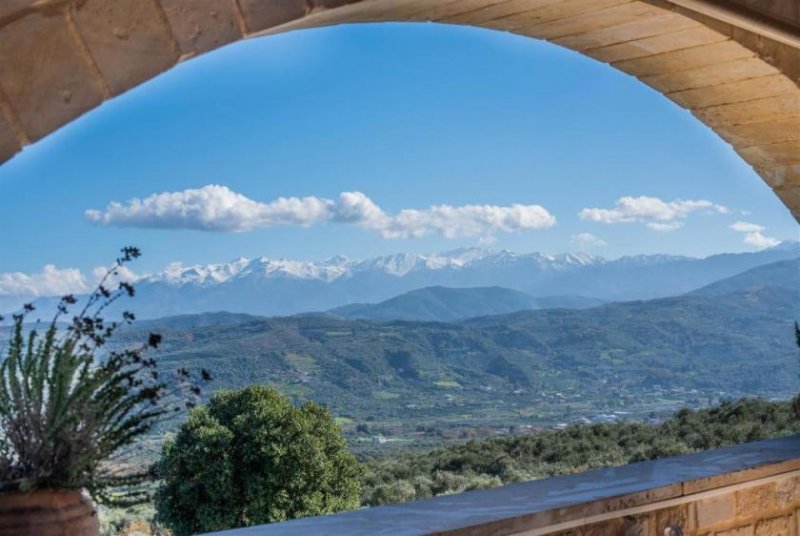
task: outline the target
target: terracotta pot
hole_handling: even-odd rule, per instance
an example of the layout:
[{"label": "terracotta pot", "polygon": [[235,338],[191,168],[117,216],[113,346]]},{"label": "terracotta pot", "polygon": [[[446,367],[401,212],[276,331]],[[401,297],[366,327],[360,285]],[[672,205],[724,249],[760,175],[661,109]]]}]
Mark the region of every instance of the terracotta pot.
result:
[{"label": "terracotta pot", "polygon": [[37,490],[29,493],[19,492],[0,492],[0,536],[99,536],[99,522],[92,501],[79,490]]}]

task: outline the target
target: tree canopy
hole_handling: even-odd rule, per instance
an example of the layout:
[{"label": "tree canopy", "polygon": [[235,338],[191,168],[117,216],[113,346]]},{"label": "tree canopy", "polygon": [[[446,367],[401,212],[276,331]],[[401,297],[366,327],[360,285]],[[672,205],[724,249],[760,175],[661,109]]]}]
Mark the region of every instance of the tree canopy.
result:
[{"label": "tree canopy", "polygon": [[221,391],[215,394],[208,405],[193,409],[173,440],[166,444],[157,467],[162,482],[156,494],[157,517],[178,536],[243,526],[269,523],[307,516],[327,514],[359,507],[359,465],[348,450],[339,428],[327,410],[311,401],[297,407],[275,389],[262,386],[252,386],[238,390]]}]

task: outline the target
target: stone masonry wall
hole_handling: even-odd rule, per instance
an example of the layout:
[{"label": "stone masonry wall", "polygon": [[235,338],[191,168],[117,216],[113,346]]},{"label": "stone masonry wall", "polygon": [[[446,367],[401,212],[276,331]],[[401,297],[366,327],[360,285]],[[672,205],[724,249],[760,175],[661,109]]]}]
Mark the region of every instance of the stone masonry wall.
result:
[{"label": "stone masonry wall", "polygon": [[554,536],[676,536],[678,532],[669,532],[668,527],[677,526],[685,536],[800,536],[800,477],[795,472],[786,476],[777,477],[767,482],[728,490],[724,488],[695,500],[659,509],[624,515],[616,518],[550,534]]}]

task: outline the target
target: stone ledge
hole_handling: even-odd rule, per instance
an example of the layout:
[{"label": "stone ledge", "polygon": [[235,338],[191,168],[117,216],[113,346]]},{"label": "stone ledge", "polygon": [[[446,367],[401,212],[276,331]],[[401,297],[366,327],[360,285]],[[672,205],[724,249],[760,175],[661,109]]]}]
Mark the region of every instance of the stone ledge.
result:
[{"label": "stone ledge", "polygon": [[284,523],[237,529],[216,534],[231,536],[296,536],[312,534],[324,534],[332,536],[377,535],[407,536],[429,534],[471,536],[514,534],[546,534],[594,523],[610,522],[650,511],[660,521],[666,513],[678,511],[694,524],[695,501],[710,499],[723,493],[740,493],[756,486],[775,486],[778,479],[796,479],[800,473],[800,435],[786,438],[756,442],[688,455],[518,484],[407,503],[366,509],[332,516],[308,518]]}]

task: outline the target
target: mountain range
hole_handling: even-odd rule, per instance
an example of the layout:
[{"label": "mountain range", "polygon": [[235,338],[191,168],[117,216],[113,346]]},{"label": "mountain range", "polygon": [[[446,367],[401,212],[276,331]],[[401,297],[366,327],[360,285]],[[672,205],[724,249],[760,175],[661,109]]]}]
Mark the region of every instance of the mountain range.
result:
[{"label": "mountain range", "polygon": [[[529,298],[520,297],[521,303],[533,297],[535,307],[551,306],[577,308],[604,302],[649,299],[683,294],[757,266],[800,256],[800,242],[784,242],[778,246],[753,253],[723,254],[702,258],[662,255],[641,255],[612,260],[584,254],[551,255],[540,253],[523,254],[474,248],[461,249],[436,255],[400,254],[359,261],[338,257],[320,262],[293,261],[262,258],[251,260],[242,258],[228,263],[189,266],[173,265],[161,272],[147,275],[135,282],[137,297],[133,303],[125,303],[140,319],[223,310],[232,312],[271,316],[323,311],[353,304],[372,304],[427,287],[501,287],[526,294]],[[52,309],[55,299],[36,300],[39,309]]]},{"label": "mountain range", "polygon": [[[680,296],[604,304],[590,309],[540,309],[447,322],[347,319],[327,314],[266,318],[226,313],[209,313],[138,322],[123,332],[117,344],[126,345],[155,330],[165,337],[157,359],[167,367],[208,368],[215,378],[214,389],[269,382],[300,399],[310,398],[325,403],[338,413],[361,419],[376,415],[386,419],[445,418],[453,413],[452,403],[464,404],[461,412],[477,415],[519,412],[554,391],[573,398],[580,407],[600,409],[622,403],[635,405],[649,397],[657,404],[670,392],[696,392],[695,396],[787,396],[796,391],[798,367],[792,322],[800,316],[800,258],[761,266]],[[428,293],[411,293],[428,304]],[[461,295],[440,293],[438,297]]]}]

